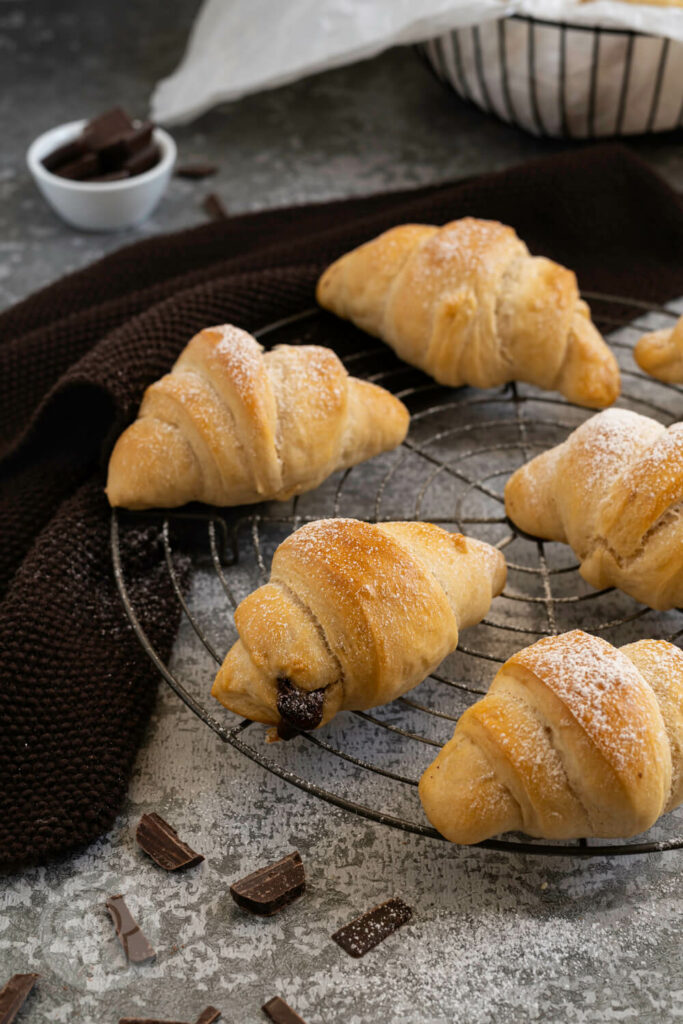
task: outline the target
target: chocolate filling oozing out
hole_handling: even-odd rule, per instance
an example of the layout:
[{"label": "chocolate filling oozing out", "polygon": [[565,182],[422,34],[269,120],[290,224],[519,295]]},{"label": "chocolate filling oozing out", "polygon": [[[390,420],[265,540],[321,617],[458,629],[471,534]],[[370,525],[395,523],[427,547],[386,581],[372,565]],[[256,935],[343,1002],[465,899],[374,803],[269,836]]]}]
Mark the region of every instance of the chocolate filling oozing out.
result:
[{"label": "chocolate filling oozing out", "polygon": [[325,692],[325,687],[307,692],[293,685],[289,677],[279,676],[277,682],[278,693],[277,698],[277,708],[284,722],[301,731],[309,731],[318,727],[322,721]]}]

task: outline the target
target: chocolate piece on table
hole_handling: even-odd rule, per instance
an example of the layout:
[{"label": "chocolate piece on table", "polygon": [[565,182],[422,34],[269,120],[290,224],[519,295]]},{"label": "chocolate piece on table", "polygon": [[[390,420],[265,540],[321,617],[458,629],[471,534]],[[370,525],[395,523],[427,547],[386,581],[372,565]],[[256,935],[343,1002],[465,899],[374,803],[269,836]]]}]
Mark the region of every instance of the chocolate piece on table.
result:
[{"label": "chocolate piece on table", "polygon": [[305,888],[305,871],[299,852],[295,851],[275,863],[258,870],[231,885],[230,892],[233,899],[240,907],[256,914],[268,916],[273,915],[302,894]]},{"label": "chocolate piece on table", "polygon": [[156,956],[155,952],[129,910],[122,895],[116,895],[106,899],[106,906],[113,920],[117,935],[129,961],[140,964],[153,960]]},{"label": "chocolate piece on table", "polygon": [[72,162],[87,152],[86,142],[81,135],[75,139],[59,147],[43,159],[43,166],[47,169],[54,172],[62,165]]},{"label": "chocolate piece on table", "polygon": [[69,163],[60,165],[54,172],[58,176],[74,180],[86,180],[97,174],[100,169],[99,161],[97,155],[93,153],[88,152]]},{"label": "chocolate piece on table", "polygon": [[116,138],[123,134],[131,131],[134,127],[133,123],[124,110],[120,107],[115,107],[90,120],[84,127],[83,132],[88,149],[97,152],[107,146]]},{"label": "chocolate piece on table", "polygon": [[201,863],[204,859],[203,855],[197,853],[179,839],[176,831],[156,813],[142,815],[136,830],[136,840],[140,847],[158,864],[163,868],[169,871],[185,868]]},{"label": "chocolate piece on table", "polygon": [[0,1024],[12,1024],[40,975],[35,973],[14,974],[0,991]]},{"label": "chocolate piece on table", "polygon": [[308,731],[316,728],[322,722],[325,688],[309,691],[303,690],[293,685],[287,677],[278,677],[277,683],[278,691],[276,703],[278,711],[284,720],[298,730]]},{"label": "chocolate piece on table", "polygon": [[332,935],[333,940],[352,957],[358,958],[363,956],[409,920],[412,916],[412,910],[399,898],[392,898],[355,919]]},{"label": "chocolate piece on table", "polygon": [[204,199],[202,205],[206,213],[214,220],[224,220],[229,219],[230,215],[228,210],[220,197],[215,193],[209,193]]},{"label": "chocolate piece on table", "polygon": [[187,1022],[157,1018],[124,1017],[119,1019],[118,1024],[189,1024]]},{"label": "chocolate piece on table", "polygon": [[187,162],[176,167],[175,174],[179,176],[194,179],[201,179],[215,174],[218,170],[218,165],[209,161],[196,160]]},{"label": "chocolate piece on table", "polygon": [[262,1006],[263,1012],[276,1024],[306,1024],[303,1020],[284,1000],[279,997],[274,997]]},{"label": "chocolate piece on table", "polygon": [[204,1010],[196,1020],[195,1024],[214,1024],[221,1016],[221,1011],[212,1006],[209,1006]]},{"label": "chocolate piece on table", "polygon": [[159,148],[155,142],[151,142],[142,149],[126,158],[123,164],[123,168],[127,170],[133,176],[140,174],[154,166],[159,162],[160,156],[160,152]]}]

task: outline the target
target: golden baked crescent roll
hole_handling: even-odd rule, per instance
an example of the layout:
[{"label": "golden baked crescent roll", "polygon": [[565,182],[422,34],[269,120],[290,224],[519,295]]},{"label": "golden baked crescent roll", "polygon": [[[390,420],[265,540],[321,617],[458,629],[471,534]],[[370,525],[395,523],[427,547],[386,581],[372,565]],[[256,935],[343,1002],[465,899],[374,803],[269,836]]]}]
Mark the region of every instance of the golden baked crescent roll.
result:
[{"label": "golden baked crescent roll", "polygon": [[242,601],[234,614],[239,638],[229,652],[213,684],[212,695],[232,711],[263,723],[278,724],[283,720],[300,729],[316,728],[344,709],[365,709],[391,701],[421,682],[457,644],[460,629],[480,621],[505,583],[506,567],[502,553],[489,545],[420,521],[372,524],[351,519],[326,519],[307,524],[288,537],[274,552],[270,580]]},{"label": "golden baked crescent roll", "polygon": [[617,649],[604,640],[577,630],[559,636],[546,638],[515,654],[499,670],[486,696],[469,708],[458,721],[453,736],[422,776],[418,789],[427,818],[445,837],[456,843],[475,843],[512,829],[548,839],[633,836],[649,828],[659,816],[683,802],[683,652],[666,641],[645,640]]},{"label": "golden baked crescent roll", "polygon": [[645,372],[662,381],[666,382],[683,384],[683,315],[672,328],[662,329],[643,335],[636,344],[634,351],[634,356],[637,363]]},{"label": "golden baked crescent roll", "polygon": [[322,306],[387,342],[403,360],[425,371],[441,383],[450,386],[470,385],[488,389],[516,379],[562,393],[573,403],[598,408],[612,404],[620,392],[620,379],[617,361],[591,321],[588,307],[580,298],[574,273],[544,257],[533,257],[513,229],[502,224],[467,217],[439,227],[415,224],[399,225],[341,257],[324,272],[317,285],[317,299]]},{"label": "golden baked crescent roll", "polygon": [[193,337],[169,373],[146,389],[137,419],[119,437],[110,459],[106,492],[111,505],[134,509],[178,506],[195,500],[223,507],[274,499],[282,500],[316,487],[334,471],[354,465],[402,443],[407,431],[410,417],[402,402],[375,384],[350,377],[336,355],[325,347],[279,345],[267,353],[250,334],[230,324],[207,328]]},{"label": "golden baked crescent roll", "polygon": [[683,423],[676,423],[667,429],[653,419],[622,409],[612,409],[593,416],[574,431],[565,442],[537,456],[510,476],[505,488],[505,508],[510,519],[525,532],[541,538],[569,543],[579,558],[581,576],[597,588],[615,586],[653,608],[662,610],[683,605]]}]

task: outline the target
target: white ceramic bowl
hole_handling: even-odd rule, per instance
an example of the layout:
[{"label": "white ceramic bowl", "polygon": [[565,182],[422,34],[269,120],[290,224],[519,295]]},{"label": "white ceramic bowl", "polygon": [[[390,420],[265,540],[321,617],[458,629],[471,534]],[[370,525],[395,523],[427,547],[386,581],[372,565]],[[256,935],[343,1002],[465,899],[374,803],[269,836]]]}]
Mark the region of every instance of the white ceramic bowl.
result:
[{"label": "white ceramic bowl", "polygon": [[131,178],[108,182],[91,182],[66,179],[52,173],[43,166],[42,160],[61,145],[77,137],[87,121],[77,120],[59,126],[45,132],[35,139],[27,153],[27,165],[38,188],[48,203],[62,219],[72,226],[89,231],[116,231],[138,224],[149,216],[158,203],[169,181],[177,155],[176,146],[171,136],[161,128],[154,128],[154,138],[160,149],[161,157],[158,163],[147,171]]}]

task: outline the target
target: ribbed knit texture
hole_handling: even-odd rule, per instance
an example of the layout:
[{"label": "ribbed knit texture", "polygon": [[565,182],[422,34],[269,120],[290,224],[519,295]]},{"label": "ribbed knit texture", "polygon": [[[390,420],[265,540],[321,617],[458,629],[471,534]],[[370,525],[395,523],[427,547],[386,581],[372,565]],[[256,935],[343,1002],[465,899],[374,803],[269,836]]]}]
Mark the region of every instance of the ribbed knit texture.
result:
[{"label": "ribbed knit texture", "polygon": [[[90,842],[111,826],[125,793],[130,770],[154,700],[157,676],[126,621],[113,581],[109,544],[109,510],[102,492],[107,455],[115,437],[135,415],[145,386],[166,372],[191,336],[205,325],[229,321],[251,330],[313,304],[316,277],[330,260],[391,225],[407,221],[439,223],[468,214],[511,223],[533,252],[553,257],[576,271],[583,289],[659,301],[683,294],[683,213],[674,193],[641,162],[619,146],[600,146],[546,159],[512,170],[456,184],[412,192],[250,215],[134,244],[45,289],[0,315],[0,869],[44,861]],[[169,656],[178,620],[178,606],[155,551],[156,540],[141,530],[124,549],[124,568],[142,624],[163,657]]]}]

